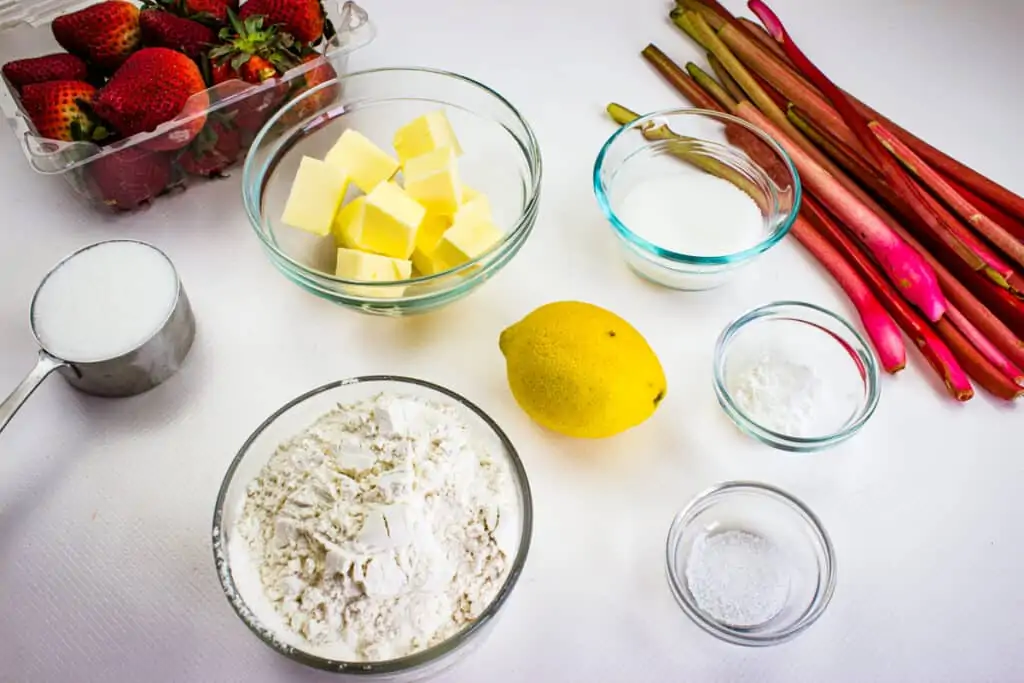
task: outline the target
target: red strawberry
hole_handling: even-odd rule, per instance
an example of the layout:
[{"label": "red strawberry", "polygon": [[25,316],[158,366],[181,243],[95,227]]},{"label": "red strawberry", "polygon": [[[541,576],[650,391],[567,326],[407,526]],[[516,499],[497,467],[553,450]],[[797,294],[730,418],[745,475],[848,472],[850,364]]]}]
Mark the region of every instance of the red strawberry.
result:
[{"label": "red strawberry", "polygon": [[39,135],[45,138],[66,141],[100,140],[107,136],[107,132],[102,126],[98,126],[90,114],[89,108],[97,91],[93,85],[79,81],[67,80],[25,85],[22,95],[22,104],[36,128]]},{"label": "red strawberry", "polygon": [[316,43],[325,33],[325,14],[320,0],[249,0],[241,6],[240,19],[245,20],[251,17],[263,16],[265,26],[279,26],[281,31],[289,34],[297,41],[305,43]]},{"label": "red strawberry", "polygon": [[44,56],[13,61],[3,65],[2,72],[12,86],[19,91],[26,85],[54,81],[84,81],[88,75],[88,70],[85,62],[78,57],[65,53],[59,53]]},{"label": "red strawberry", "polygon": [[[340,91],[340,87],[335,84],[323,88],[315,93],[307,96],[290,111],[287,117],[286,125],[305,119],[326,107],[335,101]],[[337,77],[337,73],[331,63],[318,53],[312,53],[302,59],[303,64],[308,64],[312,62],[321,62],[304,73],[295,92],[294,97],[298,98],[308,91]]]},{"label": "red strawberry", "polygon": [[[209,99],[205,92],[205,84],[196,63],[183,54],[169,48],[143,48],[133,55],[113,76],[96,98],[94,108],[98,116],[111,123],[124,137],[152,131],[162,124],[184,114],[193,113],[198,114],[208,106]],[[162,138],[157,138],[147,143],[152,149],[176,150],[186,145],[205,125],[205,116],[197,115],[191,121]]]},{"label": "red strawberry", "polygon": [[214,65],[213,82],[217,83],[232,78],[239,78],[248,82],[259,83],[276,76],[298,64],[298,57],[292,49],[294,42],[291,36],[280,34],[276,27],[264,28],[263,17],[257,17],[242,21],[233,12],[229,12],[230,25],[219,30],[219,39],[223,43],[210,51],[210,58]]},{"label": "red strawberry", "polygon": [[142,44],[138,21],[139,11],[135,5],[121,0],[109,0],[54,19],[52,23],[52,32],[58,43],[69,52],[104,70],[113,70],[120,66]]},{"label": "red strawberry", "polygon": [[106,205],[119,210],[130,210],[135,209],[148,202],[164,191],[171,182],[173,174],[171,159],[166,153],[150,151],[134,146],[99,157],[86,166],[86,171],[96,197]]},{"label": "red strawberry", "polygon": [[192,175],[213,177],[222,175],[223,171],[236,162],[242,151],[242,142],[239,130],[229,123],[219,120],[210,122],[183,153],[179,158],[179,164],[185,172]]},{"label": "red strawberry", "polygon": [[165,11],[148,9],[140,12],[139,21],[144,43],[148,46],[163,47],[179,50],[197,62],[216,40],[216,34],[213,29],[196,21],[180,17]]}]

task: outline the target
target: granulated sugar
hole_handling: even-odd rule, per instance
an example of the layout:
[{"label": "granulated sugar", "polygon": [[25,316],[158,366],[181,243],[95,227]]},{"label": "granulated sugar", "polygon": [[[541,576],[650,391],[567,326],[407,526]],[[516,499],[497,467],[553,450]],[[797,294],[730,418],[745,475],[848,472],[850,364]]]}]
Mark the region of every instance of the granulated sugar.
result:
[{"label": "granulated sugar", "polygon": [[781,612],[789,596],[790,582],[784,557],[777,547],[769,540],[757,534],[741,530],[729,530],[701,536],[695,540],[686,568],[686,578],[689,589],[699,609],[715,621],[734,627],[750,627],[765,623]]}]

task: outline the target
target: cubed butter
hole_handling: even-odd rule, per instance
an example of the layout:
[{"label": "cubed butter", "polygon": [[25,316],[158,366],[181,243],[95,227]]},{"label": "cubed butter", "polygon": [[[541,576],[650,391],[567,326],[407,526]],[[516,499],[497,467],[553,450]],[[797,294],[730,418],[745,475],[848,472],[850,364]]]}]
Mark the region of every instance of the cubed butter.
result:
[{"label": "cubed butter", "polygon": [[467,203],[480,196],[482,194],[477,190],[467,185],[463,184],[462,189],[462,193],[463,203]]},{"label": "cubed butter", "polygon": [[504,235],[502,231],[488,221],[469,221],[456,222],[445,232],[434,251],[432,259],[448,268],[454,268],[481,255],[502,239]]},{"label": "cubed butter", "polygon": [[324,158],[327,163],[340,169],[346,173],[361,191],[368,193],[380,183],[393,177],[399,167],[399,162],[377,146],[365,136],[353,129],[347,129]]},{"label": "cubed butter", "polygon": [[469,221],[493,223],[493,221],[489,199],[484,195],[478,194],[471,199],[467,200],[463,196],[463,202],[456,211],[453,218],[455,222],[465,222]]},{"label": "cubed butter", "polygon": [[[337,252],[336,276],[344,279],[369,282],[394,282],[408,279],[412,272],[412,263],[407,260],[402,260],[341,247]],[[385,297],[400,297],[406,289],[400,286],[384,287],[360,286],[353,285],[348,287],[352,293],[362,296]]]},{"label": "cubed butter", "polygon": [[443,110],[435,110],[415,119],[398,130],[394,136],[393,145],[400,160],[403,164],[408,160],[441,148],[447,147],[451,149],[456,156],[462,155],[462,151],[449,120]]},{"label": "cubed butter", "polygon": [[440,264],[436,264],[432,258],[435,248],[446,230],[452,225],[452,219],[447,216],[433,213],[428,211],[417,233],[415,246],[411,258],[413,265],[421,275],[431,275],[444,269]]},{"label": "cubed butter", "polygon": [[456,159],[450,148],[444,147],[407,160],[403,167],[404,188],[407,193],[431,212],[451,216],[463,202],[462,195],[462,187],[459,179]]},{"label": "cubed butter", "polygon": [[365,206],[365,196],[358,196],[343,207],[336,213],[332,229],[337,245],[350,248],[356,248],[359,242],[359,238],[362,229]]},{"label": "cubed butter", "polygon": [[414,249],[417,233],[427,211],[396,184],[392,182],[383,182],[376,186],[365,197],[361,229],[354,245],[360,249],[399,259],[409,259]]},{"label": "cubed butter", "polygon": [[349,178],[341,169],[314,158],[304,156],[301,160],[282,215],[282,222],[292,227],[306,231],[322,237],[330,234],[334,218],[347,190]]}]

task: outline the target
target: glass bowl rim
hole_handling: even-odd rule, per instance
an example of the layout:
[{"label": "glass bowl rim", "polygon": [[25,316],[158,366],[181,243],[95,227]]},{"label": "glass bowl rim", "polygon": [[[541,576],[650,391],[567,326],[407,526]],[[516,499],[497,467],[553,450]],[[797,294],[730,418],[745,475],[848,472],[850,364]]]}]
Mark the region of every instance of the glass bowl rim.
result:
[{"label": "glass bowl rim", "polygon": [[[802,184],[798,173],[790,157],[780,145],[765,132],[739,117],[716,111],[697,108],[675,108],[654,111],[639,117],[619,127],[606,141],[601,148],[595,161],[592,176],[593,190],[603,213],[618,235],[628,243],[646,253],[670,261],[692,265],[733,265],[742,263],[766,251],[783,239],[789,231],[798,214],[802,199]],[[755,135],[764,142],[779,156],[789,173],[794,188],[792,209],[789,214],[772,233],[756,244],[743,250],[729,254],[710,256],[686,254],[661,247],[635,233],[622,222],[612,208],[601,178],[609,150],[621,136],[648,123],[667,118],[679,116],[691,116],[711,118],[740,126]],[[764,174],[762,167],[754,162],[755,167]]]},{"label": "glass bowl rim", "polygon": [[[338,75],[308,90],[282,107],[265,123],[251,143],[244,162],[242,185],[243,204],[251,227],[265,248],[283,264],[303,276],[327,282],[385,292],[397,284],[404,287],[432,282],[448,276],[470,271],[502,251],[524,232],[530,232],[535,221],[536,207],[539,199],[543,165],[539,143],[532,128],[518,109],[500,93],[477,80],[449,71],[426,67],[399,67],[370,68]],[[295,135],[285,136],[274,142],[266,161],[257,170],[255,162],[256,153],[277,122],[308,98],[336,85],[343,85],[346,80],[384,73],[406,73],[427,74],[463,82],[489,95],[505,106],[525,131],[527,140],[523,141],[509,131],[520,145],[526,160],[531,182],[525,204],[512,229],[507,232],[502,240],[477,257],[455,268],[433,274],[397,281],[376,281],[348,280],[328,272],[308,267],[281,250],[261,230],[261,200],[272,161],[280,162],[295,139]],[[380,102],[400,101],[414,98],[394,98],[378,99],[360,99],[353,104],[364,105]],[[371,294],[360,298],[377,302]],[[323,116],[322,112],[310,120]],[[496,122],[492,117],[485,117],[492,122]]]},{"label": "glass bowl rim", "polygon": [[[264,420],[245,441],[227,468],[216,499],[212,531],[212,541],[215,564],[222,591],[238,617],[257,638],[278,653],[307,666],[324,671],[361,676],[403,673],[434,662],[467,643],[497,615],[520,579],[532,541],[533,519],[533,498],[525,466],[510,439],[493,418],[475,404],[453,390],[425,380],[399,375],[363,375],[330,382],[314,388],[288,401]],[[259,623],[253,614],[252,624],[243,611],[252,612],[238,591],[232,576],[230,558],[222,530],[228,491],[239,467],[254,443],[270,425],[291,409],[323,393],[348,386],[386,382],[413,385],[439,393],[466,408],[485,423],[501,443],[508,458],[511,472],[522,499],[522,529],[516,554],[503,585],[478,618],[450,637],[434,646],[407,656],[376,662],[349,662],[321,657],[292,646],[280,647],[274,640],[266,638],[257,627]]]},{"label": "glass bowl rim", "polygon": [[[859,431],[874,414],[880,398],[881,388],[879,364],[871,347],[860,332],[846,319],[833,311],[812,303],[794,300],[781,300],[755,307],[742,314],[727,325],[716,342],[713,359],[713,380],[715,393],[724,411],[741,430],[768,445],[781,450],[799,453],[818,451],[846,440]],[[738,333],[747,326],[787,309],[795,309],[823,315],[836,323],[849,334],[850,338],[835,342],[848,347],[847,352],[853,351],[862,365],[866,396],[858,411],[857,417],[844,427],[834,433],[809,437],[794,436],[766,428],[753,419],[737,406],[726,386],[724,371],[725,360],[729,346]],[[791,317],[808,324],[816,324],[798,314]]]},{"label": "glass bowl rim", "polygon": [[[666,539],[666,565],[670,589],[677,602],[690,619],[703,630],[727,642],[738,645],[752,647],[770,646],[791,640],[815,623],[831,602],[836,587],[837,567],[835,551],[831,539],[817,515],[800,499],[773,485],[750,480],[731,480],[714,485],[700,492],[673,518]],[[730,628],[705,617],[699,608],[691,602],[689,590],[684,588],[686,578],[675,568],[673,540],[689,526],[697,515],[732,495],[748,493],[762,500],[771,500],[781,504],[796,515],[812,532],[817,541],[815,554],[823,557],[825,566],[824,583],[820,570],[818,574],[818,588],[812,601],[800,618],[776,633],[765,635],[753,634]]]}]

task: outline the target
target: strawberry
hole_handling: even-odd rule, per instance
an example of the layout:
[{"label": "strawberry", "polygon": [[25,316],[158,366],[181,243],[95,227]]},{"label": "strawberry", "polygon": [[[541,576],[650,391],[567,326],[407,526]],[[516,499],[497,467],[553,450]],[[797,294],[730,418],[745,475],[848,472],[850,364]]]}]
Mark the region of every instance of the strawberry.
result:
[{"label": "strawberry", "polygon": [[145,150],[138,146],[133,146],[98,157],[86,166],[86,173],[95,196],[107,206],[120,210],[133,210],[148,202],[168,188],[173,176],[172,162],[169,154]]},{"label": "strawberry", "polygon": [[311,44],[316,42],[325,34],[325,13],[320,0],[249,0],[241,6],[240,17],[243,21],[252,17],[263,16],[265,26],[279,26],[280,30],[291,35],[296,41]]},{"label": "strawberry", "polygon": [[290,36],[279,33],[276,27],[264,28],[263,17],[255,17],[243,21],[232,12],[228,12],[230,25],[219,30],[219,38],[222,44],[210,51],[209,56],[213,63],[213,82],[217,83],[232,78],[239,78],[247,82],[258,83],[278,75],[298,64],[298,59],[293,49],[294,42]]},{"label": "strawberry", "polygon": [[240,130],[224,120],[210,121],[178,159],[181,168],[187,173],[199,176],[214,177],[222,175],[226,169],[237,161],[242,151],[242,142]]},{"label": "strawberry", "polygon": [[125,62],[130,55],[140,47],[139,10],[134,4],[120,0],[109,0],[54,19],[51,26],[53,34],[59,44],[69,52],[104,70],[113,70]]},{"label": "strawberry", "polygon": [[[337,73],[331,63],[318,53],[311,53],[302,58],[302,64],[308,64],[319,61],[319,64],[308,69],[298,81],[298,86],[295,90],[293,97],[302,97],[305,92],[337,77]],[[306,97],[292,108],[287,117],[286,125],[305,119],[328,106],[336,100],[341,88],[336,84],[324,88]]]},{"label": "strawberry", "polygon": [[229,9],[238,10],[238,0],[144,0],[145,5],[165,10],[182,18],[186,18],[212,26],[221,26],[227,23]]},{"label": "strawberry", "polygon": [[53,81],[85,81],[88,75],[88,68],[84,61],[73,55],[65,53],[58,53],[44,56],[13,61],[3,65],[2,73],[13,87],[20,92],[22,87],[31,84]]},{"label": "strawberry", "polygon": [[[166,48],[155,47],[143,49],[130,57],[121,68],[117,70],[95,99],[94,108],[98,116],[111,123],[124,137],[151,131],[180,115],[198,114],[208,107],[209,99],[205,91],[205,84],[196,63],[183,54]],[[205,116],[197,115],[187,123],[165,136],[147,142],[151,149],[173,150],[185,146],[205,125]]]},{"label": "strawberry", "polygon": [[90,106],[93,101],[96,91],[95,87],[85,82],[70,80],[31,84],[25,85],[22,95],[22,105],[41,137],[57,140],[68,141],[101,140],[107,136],[106,128],[97,125],[90,112]]},{"label": "strawberry", "polygon": [[160,10],[147,9],[140,12],[139,21],[144,43],[148,46],[163,47],[179,50],[197,62],[216,40],[216,33],[213,29],[201,23]]}]

